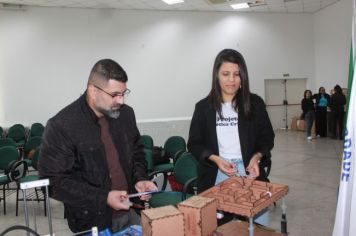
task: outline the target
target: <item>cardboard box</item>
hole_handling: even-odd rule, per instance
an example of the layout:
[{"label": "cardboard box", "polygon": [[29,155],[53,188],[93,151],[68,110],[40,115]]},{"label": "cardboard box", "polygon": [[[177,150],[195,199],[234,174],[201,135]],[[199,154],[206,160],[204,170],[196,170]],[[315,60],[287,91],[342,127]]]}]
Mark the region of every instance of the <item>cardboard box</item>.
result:
[{"label": "cardboard box", "polygon": [[141,221],[143,236],[184,236],[184,214],[174,207],[170,205],[171,206],[167,206],[161,207],[148,209],[141,211]]},{"label": "cardboard box", "polygon": [[213,198],[208,198],[200,196],[194,196],[178,204],[178,208],[184,215],[185,231],[185,235],[194,236],[210,236],[216,230],[217,226],[217,220],[216,216],[217,208],[217,201]]},{"label": "cardboard box", "polygon": [[[305,120],[302,120],[298,119],[296,123],[297,123],[297,130],[300,131],[305,131],[306,127],[306,123]],[[312,134],[315,134],[315,122],[314,120],[313,125],[311,131]]]},{"label": "cardboard box", "polygon": [[297,120],[300,118],[296,116],[292,118],[291,127],[290,125],[291,129],[292,130],[296,130],[294,131],[298,130],[297,124]]},{"label": "cardboard box", "polygon": [[305,121],[303,120],[298,119],[297,122],[297,130],[301,131],[305,131]]}]

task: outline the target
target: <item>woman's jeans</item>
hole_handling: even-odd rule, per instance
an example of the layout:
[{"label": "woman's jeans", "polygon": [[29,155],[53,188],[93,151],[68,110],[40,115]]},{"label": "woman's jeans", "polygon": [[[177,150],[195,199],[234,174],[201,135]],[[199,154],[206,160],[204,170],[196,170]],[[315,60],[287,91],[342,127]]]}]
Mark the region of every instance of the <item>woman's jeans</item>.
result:
[{"label": "woman's jeans", "polygon": [[311,136],[311,131],[315,117],[315,112],[313,111],[308,111],[305,115],[306,131],[306,136],[309,137]]}]

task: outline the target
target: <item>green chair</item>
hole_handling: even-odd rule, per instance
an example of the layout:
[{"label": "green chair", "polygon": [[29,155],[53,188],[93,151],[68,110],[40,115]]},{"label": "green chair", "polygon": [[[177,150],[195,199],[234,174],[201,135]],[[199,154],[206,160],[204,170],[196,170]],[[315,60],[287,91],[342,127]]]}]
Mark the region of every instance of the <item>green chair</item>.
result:
[{"label": "green chair", "polygon": [[4,139],[0,139],[0,147],[10,146],[15,147],[17,146],[15,141],[13,139],[9,138],[2,138]]},{"label": "green chair", "polygon": [[168,162],[170,163],[160,164],[154,164],[154,158],[152,158],[153,168],[151,173],[150,174],[151,178],[158,175],[159,174],[163,174],[163,182],[161,190],[165,190],[166,186],[167,186],[168,176],[174,169],[174,163]]},{"label": "green chair", "polygon": [[169,159],[170,157],[173,161],[174,162],[176,161],[180,154],[187,151],[186,144],[186,142],[184,138],[180,136],[171,136],[165,141],[164,146],[164,150],[168,153]]},{"label": "green chair", "polygon": [[195,192],[194,188],[196,187],[197,171],[198,162],[191,153],[186,152],[181,155],[175,164],[174,167],[173,173],[176,181],[184,186],[181,192],[170,191],[154,194],[152,196],[149,201],[150,207],[159,207],[169,205],[176,205],[180,202],[192,196]]},{"label": "green chair", "polygon": [[147,164],[147,168],[149,175],[150,179],[154,181],[154,180],[158,175],[162,174],[163,176],[163,182],[161,188],[161,190],[165,190],[166,186],[167,186],[168,174],[172,172],[173,170],[173,164],[171,163],[156,165],[155,167],[153,157],[152,150],[146,149],[144,149],[145,157]]},{"label": "green chair", "polygon": [[7,147],[0,147],[0,168],[4,173],[0,175],[0,183],[3,187],[2,191],[3,193],[1,199],[3,202],[4,216],[6,213],[6,195],[5,193],[6,189],[6,185],[8,185],[11,181],[5,173],[6,171],[7,173],[10,163],[11,163],[19,159],[19,154],[18,150],[14,147],[10,146],[5,146]]},{"label": "green chair", "polygon": [[[17,181],[17,185],[18,185],[16,193],[16,216],[18,216],[18,203],[19,201],[23,201],[23,197],[21,200],[19,197],[19,192],[20,188],[19,187],[21,183],[28,182],[32,181],[39,180],[39,175],[37,174],[30,174],[28,175],[27,175]],[[39,152],[40,152],[40,148],[38,146],[35,150],[34,155],[33,155],[31,164],[34,169],[37,170],[38,161],[40,157]],[[42,200],[39,196],[38,191],[41,191],[41,189],[35,188],[35,190],[36,198],[38,202],[43,201],[44,203],[44,213],[45,217],[47,213],[46,210],[46,201],[44,196]]]},{"label": "green chair", "polygon": [[42,137],[40,136],[33,136],[32,138],[31,136],[25,144],[23,150],[23,156],[22,156],[25,161],[26,161],[29,166],[32,166],[31,154],[34,154],[30,152],[32,152],[41,145],[42,139]]},{"label": "green chair", "polygon": [[28,136],[33,137],[37,136],[42,137],[42,135],[44,131],[44,126],[40,123],[33,123],[30,128],[30,135]]},{"label": "green chair", "polygon": [[0,125],[0,139],[3,138],[4,134],[4,131],[2,127]]},{"label": "green chair", "polygon": [[169,163],[161,164],[155,164],[153,169],[153,173],[150,174],[154,174],[161,173],[165,176],[164,177],[161,191],[162,190],[165,190],[166,186],[167,186],[168,176],[173,170],[174,168],[174,164],[179,156],[185,152],[186,152],[186,143],[184,139],[180,136],[173,136],[171,137],[170,137],[165,141],[163,149],[166,154],[167,158],[169,159]]},{"label": "green chair", "polygon": [[154,170],[154,165],[152,153],[152,150],[146,149],[144,149],[145,157],[147,164],[147,169],[149,173],[153,172]]},{"label": "green chair", "polygon": [[147,149],[151,150],[153,146],[153,140],[151,136],[149,135],[141,135],[139,141],[139,143],[143,145],[145,149]]},{"label": "green chair", "polygon": [[26,141],[26,132],[25,127],[21,124],[16,124],[12,126],[11,126],[8,131],[7,137],[13,139],[15,142],[17,147],[23,147]]}]

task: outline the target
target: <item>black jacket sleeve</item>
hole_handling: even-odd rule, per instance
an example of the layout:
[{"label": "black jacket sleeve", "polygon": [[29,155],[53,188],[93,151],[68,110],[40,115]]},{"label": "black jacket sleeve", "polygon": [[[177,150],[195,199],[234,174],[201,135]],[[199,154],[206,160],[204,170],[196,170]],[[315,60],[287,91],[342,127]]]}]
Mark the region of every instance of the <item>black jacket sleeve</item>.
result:
[{"label": "black jacket sleeve", "polygon": [[[71,137],[61,128],[61,123],[57,120],[49,120],[46,126],[41,147],[39,163],[38,164],[40,177],[49,178],[50,182],[51,197],[64,203],[76,207],[93,209],[104,212],[107,200],[108,190],[95,186],[95,182],[90,184],[91,180],[94,180],[96,174],[96,170],[88,166],[80,166],[80,161],[77,157],[79,153],[84,153],[88,156],[93,159],[100,150],[94,146],[88,147],[75,147],[71,141]],[[85,174],[82,173],[86,167]],[[80,179],[86,177],[85,181]]]},{"label": "black jacket sleeve", "polygon": [[255,114],[256,119],[257,131],[255,139],[256,145],[256,150],[253,152],[259,152],[261,153],[263,157],[262,156],[261,162],[263,163],[268,160],[265,159],[270,159],[271,155],[271,151],[274,146],[274,139],[275,135],[267,112],[266,107],[264,102],[260,97],[256,96],[256,100],[255,104],[256,108],[256,116]]},{"label": "black jacket sleeve", "polygon": [[[205,164],[209,163],[212,164],[207,158],[213,154],[218,154],[216,149],[214,151],[214,145],[210,142],[211,138],[211,134],[208,123],[208,118],[206,100],[202,100],[195,105],[195,108],[191,122],[189,133],[189,137],[187,145],[188,149],[197,159],[200,163]],[[215,130],[215,122],[213,127]]]}]

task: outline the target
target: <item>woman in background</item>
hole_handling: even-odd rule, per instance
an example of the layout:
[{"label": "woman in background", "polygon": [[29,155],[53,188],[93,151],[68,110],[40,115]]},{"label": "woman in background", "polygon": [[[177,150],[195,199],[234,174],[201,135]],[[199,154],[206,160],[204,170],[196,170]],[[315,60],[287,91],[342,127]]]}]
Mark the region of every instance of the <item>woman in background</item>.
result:
[{"label": "woman in background", "polygon": [[[197,186],[199,193],[234,175],[245,176],[264,181],[268,181],[264,167],[270,160],[271,156],[271,150],[274,145],[274,134],[270,120],[263,101],[260,97],[254,94],[250,93],[248,73],[245,61],[242,55],[238,52],[232,49],[224,49],[216,57],[213,69],[212,82],[212,87],[208,96],[201,100],[196,104],[190,127],[188,143],[188,149],[195,157],[199,161]],[[268,226],[268,214],[264,213],[255,222]]]},{"label": "woman in background", "polygon": [[306,127],[305,128],[307,139],[310,140],[312,139],[311,132],[311,131],[315,117],[315,108],[312,96],[312,92],[309,90],[305,90],[304,93],[304,97],[301,102],[302,106],[303,116],[305,120]]},{"label": "woman in background", "polygon": [[341,87],[337,84],[334,88],[335,93],[332,96],[330,100],[331,115],[333,120],[333,125],[332,125],[334,137],[337,138],[338,136],[341,141],[343,138],[343,131],[345,111],[346,98],[342,91]]},{"label": "woman in background", "polygon": [[327,135],[327,107],[329,106],[330,102],[330,98],[329,94],[325,93],[325,89],[324,87],[320,87],[319,89],[319,93],[313,95],[313,98],[316,99],[316,104],[315,102],[316,108],[315,120],[316,132],[316,136],[319,137],[326,137]]}]

